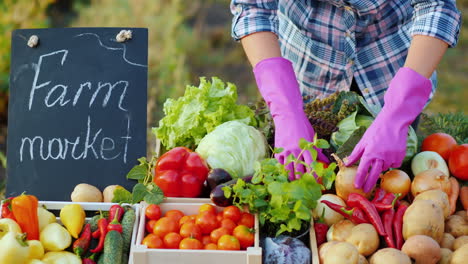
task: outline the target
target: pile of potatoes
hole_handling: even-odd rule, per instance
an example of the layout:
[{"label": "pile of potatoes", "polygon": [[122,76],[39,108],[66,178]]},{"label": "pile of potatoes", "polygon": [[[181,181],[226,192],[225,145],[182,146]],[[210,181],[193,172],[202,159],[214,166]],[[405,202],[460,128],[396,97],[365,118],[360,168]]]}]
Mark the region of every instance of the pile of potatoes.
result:
[{"label": "pile of potatoes", "polygon": [[374,264],[411,264],[413,259],[415,264],[468,264],[468,220],[466,211],[460,211],[450,215],[450,206],[447,194],[440,189],[426,190],[417,195],[405,213],[403,220],[403,235],[405,242],[401,250],[390,248],[380,248],[380,241],[376,229],[370,224],[362,224],[356,225],[348,220],[341,220],[331,226],[327,234],[327,242],[319,246],[319,256],[321,264],[336,264],[340,263],[359,264],[369,263]]}]

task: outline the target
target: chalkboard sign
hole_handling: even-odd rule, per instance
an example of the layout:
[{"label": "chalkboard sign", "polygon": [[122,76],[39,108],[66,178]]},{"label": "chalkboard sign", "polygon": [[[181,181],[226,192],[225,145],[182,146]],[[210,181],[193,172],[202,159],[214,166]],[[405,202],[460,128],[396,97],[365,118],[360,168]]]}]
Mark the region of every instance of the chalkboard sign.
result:
[{"label": "chalkboard sign", "polygon": [[[124,28],[132,31],[132,38],[124,42],[116,42],[116,36],[123,28],[65,28],[61,29],[29,29],[15,30],[12,35],[9,114],[7,149],[7,196],[17,195],[25,191],[36,196],[41,200],[70,200],[70,194],[78,183],[89,183],[103,190],[107,185],[118,184],[130,189],[135,184],[126,179],[127,172],[136,164],[139,157],[146,156],[147,46],[148,42],[147,29],[139,28]],[[33,34],[39,38],[38,46],[32,48],[26,44]]]}]

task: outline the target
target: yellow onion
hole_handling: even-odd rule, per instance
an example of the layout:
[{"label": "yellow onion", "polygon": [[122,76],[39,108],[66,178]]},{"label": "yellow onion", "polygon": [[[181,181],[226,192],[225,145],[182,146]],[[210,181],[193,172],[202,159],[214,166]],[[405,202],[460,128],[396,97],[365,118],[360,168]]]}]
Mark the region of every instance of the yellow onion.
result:
[{"label": "yellow onion", "polygon": [[430,169],[421,172],[416,175],[411,185],[411,194],[415,197],[420,193],[429,190],[440,189],[446,193],[450,198],[451,190],[451,184],[447,175],[441,171],[437,169]]},{"label": "yellow onion", "polygon": [[346,201],[349,194],[353,193],[357,193],[362,195],[368,198],[371,196],[373,189],[367,193],[360,189],[354,187],[354,182],[356,177],[357,171],[357,166],[346,167],[343,162],[339,157],[334,154],[332,154],[338,164],[339,170],[336,176],[335,183],[336,194],[341,198]]}]

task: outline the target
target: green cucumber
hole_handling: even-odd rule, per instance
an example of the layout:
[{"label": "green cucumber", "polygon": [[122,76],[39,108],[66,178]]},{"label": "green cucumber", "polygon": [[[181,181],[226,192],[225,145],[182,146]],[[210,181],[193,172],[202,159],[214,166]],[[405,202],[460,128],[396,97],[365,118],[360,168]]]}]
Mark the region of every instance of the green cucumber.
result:
[{"label": "green cucumber", "polygon": [[103,259],[103,264],[122,264],[123,243],[123,239],[121,234],[118,231],[112,230],[107,233],[107,234],[105,238],[104,248]]},{"label": "green cucumber", "polygon": [[129,208],[125,213],[122,219],[122,226],[123,232],[122,230],[123,244],[123,252],[128,254],[130,250],[130,246],[132,237],[133,229],[136,218],[135,212],[133,208]]},{"label": "green cucumber", "polygon": [[89,220],[89,221],[91,229],[91,232],[95,232],[98,228],[98,223],[97,225],[99,218],[100,220],[100,216],[99,214],[94,216]]}]

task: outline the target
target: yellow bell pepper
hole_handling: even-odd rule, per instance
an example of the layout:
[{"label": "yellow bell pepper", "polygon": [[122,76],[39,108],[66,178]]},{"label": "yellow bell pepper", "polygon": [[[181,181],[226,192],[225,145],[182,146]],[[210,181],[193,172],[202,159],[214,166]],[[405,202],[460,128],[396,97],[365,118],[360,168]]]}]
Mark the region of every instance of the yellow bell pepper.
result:
[{"label": "yellow bell pepper", "polygon": [[37,209],[38,218],[39,226],[39,230],[42,231],[48,224],[56,222],[56,218],[54,214],[48,211],[48,210],[41,206],[40,205]]},{"label": "yellow bell pepper", "polygon": [[28,259],[29,253],[30,253],[30,249],[26,242],[26,233],[21,234],[14,232],[8,232],[0,241],[0,264],[25,264]]},{"label": "yellow bell pepper", "polygon": [[46,251],[61,251],[67,248],[71,245],[72,239],[68,231],[61,225],[57,223],[51,223],[42,230],[40,234],[40,241]]},{"label": "yellow bell pepper", "polygon": [[0,220],[0,239],[5,235],[10,232],[17,233],[22,233],[22,231],[20,227],[17,222],[9,218],[3,218],[1,219]]},{"label": "yellow bell pepper", "polygon": [[60,212],[60,219],[63,224],[67,229],[70,234],[75,238],[79,238],[78,237],[83,227],[85,220],[85,212],[81,206],[82,205],[76,204],[70,204],[63,207]]},{"label": "yellow bell pepper", "polygon": [[46,253],[42,261],[46,263],[47,264],[81,264],[82,262],[80,258],[76,255],[70,252],[64,251],[60,251],[62,252],[50,252]]},{"label": "yellow bell pepper", "polygon": [[44,255],[44,248],[42,244],[39,240],[28,240],[27,243],[28,244],[30,249],[30,253],[28,259],[42,259],[42,258]]}]

